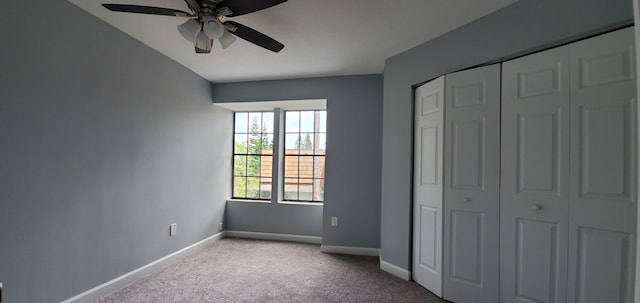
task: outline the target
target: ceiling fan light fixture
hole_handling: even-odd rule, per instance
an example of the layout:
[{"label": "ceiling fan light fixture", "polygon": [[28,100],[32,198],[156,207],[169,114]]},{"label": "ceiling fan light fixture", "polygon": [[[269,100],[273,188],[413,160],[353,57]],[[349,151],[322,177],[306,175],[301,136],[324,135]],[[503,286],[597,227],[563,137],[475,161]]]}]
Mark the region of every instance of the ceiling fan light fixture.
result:
[{"label": "ceiling fan light fixture", "polygon": [[223,34],[219,39],[219,41],[222,46],[223,49],[225,49],[233,43],[236,39],[237,38],[228,32],[225,29]]},{"label": "ceiling fan light fixture", "polygon": [[214,18],[207,18],[203,21],[203,25],[202,27],[203,31],[209,38],[214,39],[219,39],[224,35],[225,31],[224,26],[219,21]]},{"label": "ceiling fan light fixture", "polygon": [[195,40],[197,35],[200,31],[201,27],[200,23],[197,20],[193,19],[189,19],[189,20],[182,24],[177,27],[178,30],[181,35],[188,41],[194,43]]},{"label": "ceiling fan light fixture", "polygon": [[197,35],[194,43],[195,51],[196,53],[201,54],[206,54],[210,53],[212,48],[213,42],[213,40],[208,37],[204,32],[200,31]]}]

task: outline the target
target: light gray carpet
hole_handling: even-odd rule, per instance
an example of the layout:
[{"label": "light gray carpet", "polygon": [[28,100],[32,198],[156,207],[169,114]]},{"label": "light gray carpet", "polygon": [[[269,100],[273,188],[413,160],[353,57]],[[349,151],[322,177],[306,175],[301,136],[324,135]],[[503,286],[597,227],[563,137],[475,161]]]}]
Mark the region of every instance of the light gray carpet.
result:
[{"label": "light gray carpet", "polygon": [[355,302],[417,302],[440,303],[445,302],[413,282],[408,282],[381,271],[377,257],[353,256],[320,253],[319,245],[297,243],[226,238],[218,241],[195,253],[131,285],[99,299],[94,302]]}]

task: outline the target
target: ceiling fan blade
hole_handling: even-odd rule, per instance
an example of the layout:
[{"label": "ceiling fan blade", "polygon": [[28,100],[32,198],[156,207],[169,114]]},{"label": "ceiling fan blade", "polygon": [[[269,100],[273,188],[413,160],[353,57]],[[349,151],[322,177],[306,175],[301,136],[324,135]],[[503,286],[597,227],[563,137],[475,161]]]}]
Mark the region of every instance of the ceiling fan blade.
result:
[{"label": "ceiling fan blade", "polygon": [[198,2],[199,1],[193,0],[184,0],[189,8],[193,11],[195,12],[199,12],[201,8]]},{"label": "ceiling fan blade", "polygon": [[220,8],[227,6],[232,12],[232,14],[229,14],[228,17],[233,17],[242,15],[254,12],[268,8],[282,3],[288,0],[225,0],[217,6]]},{"label": "ceiling fan blade", "polygon": [[134,5],[112,4],[101,4],[106,8],[112,11],[134,13],[155,15],[176,16],[190,17],[193,16],[189,13],[179,10],[167,8],[154,7],[146,6]]},{"label": "ceiling fan blade", "polygon": [[284,48],[284,45],[277,41],[251,28],[236,22],[232,21],[223,22],[228,31],[237,36],[243,39],[274,52],[278,52]]}]

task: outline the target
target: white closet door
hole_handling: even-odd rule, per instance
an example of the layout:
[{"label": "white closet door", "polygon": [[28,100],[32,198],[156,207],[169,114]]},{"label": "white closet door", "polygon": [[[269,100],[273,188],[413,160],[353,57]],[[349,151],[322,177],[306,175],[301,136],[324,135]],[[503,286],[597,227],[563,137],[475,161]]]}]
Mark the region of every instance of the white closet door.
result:
[{"label": "white closet door", "polygon": [[520,302],[524,303],[541,302],[565,302],[567,281],[569,173],[569,76],[567,47],[560,47],[503,63],[502,89],[501,178],[500,286],[501,302]]},{"label": "white closet door", "polygon": [[413,234],[413,279],[418,283],[437,295],[442,297],[442,253],[443,161],[443,126],[444,104],[444,77],[441,77],[417,88],[415,92],[414,162]]},{"label": "white closet door", "polygon": [[499,299],[499,201],[500,133],[500,65],[496,64],[446,75],[445,156],[444,219],[444,299],[458,303],[496,303]]},{"label": "white closet door", "polygon": [[635,108],[636,104],[633,29],[629,28],[571,44],[571,182],[569,280],[568,302],[632,302],[635,251],[636,205],[636,129]]}]

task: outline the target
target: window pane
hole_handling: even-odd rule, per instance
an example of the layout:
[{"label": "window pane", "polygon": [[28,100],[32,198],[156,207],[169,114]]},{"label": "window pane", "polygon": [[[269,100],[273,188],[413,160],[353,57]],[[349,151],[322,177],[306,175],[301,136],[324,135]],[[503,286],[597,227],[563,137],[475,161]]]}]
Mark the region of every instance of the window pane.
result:
[{"label": "window pane", "polygon": [[284,169],[284,177],[286,178],[293,177],[297,177],[298,175],[298,165],[299,161],[298,156],[285,156]]},{"label": "window pane", "polygon": [[287,133],[292,132],[298,132],[300,131],[300,127],[299,123],[300,119],[299,120],[300,112],[296,111],[286,111],[285,114],[285,130]]},{"label": "window pane", "polygon": [[264,182],[264,179],[260,179],[260,198],[263,199],[271,199],[271,182],[268,183]]},{"label": "window pane", "polygon": [[242,198],[246,197],[246,178],[244,177],[234,177],[233,190],[233,197]]},{"label": "window pane", "polygon": [[272,182],[272,178],[268,177],[262,177],[261,179],[260,177],[261,187],[262,185],[266,187],[267,185],[269,188],[269,192]]},{"label": "window pane", "polygon": [[251,154],[261,154],[262,142],[262,138],[260,133],[250,133],[248,139],[248,153]]},{"label": "window pane", "polygon": [[316,201],[324,201],[324,180],[322,179],[314,179],[314,183],[313,200]]},{"label": "window pane", "polygon": [[234,156],[234,164],[233,162],[234,168],[234,176],[246,176],[246,160],[247,162],[246,156]]},{"label": "window pane", "polygon": [[320,134],[316,134],[316,139],[317,139],[314,153],[317,154],[323,155],[326,154],[326,134],[322,133]]},{"label": "window pane", "polygon": [[254,198],[256,199],[260,198],[259,193],[260,186],[259,185],[259,178],[255,177],[247,177],[247,198]]},{"label": "window pane", "polygon": [[260,156],[248,156],[247,159],[247,176],[251,176],[255,177],[259,176],[260,166]]},{"label": "window pane", "polygon": [[300,135],[301,140],[300,149],[300,154],[313,154],[314,150],[313,146],[314,138],[314,134],[312,133],[304,133]]},{"label": "window pane", "polygon": [[235,141],[234,149],[234,153],[237,154],[246,154],[247,152],[247,134],[241,133],[243,134],[235,134],[234,137],[234,143]]},{"label": "window pane", "polygon": [[260,198],[265,199],[270,199],[271,197],[271,193],[272,179],[270,178],[261,178],[260,181]]},{"label": "window pane", "polygon": [[238,133],[247,133],[248,131],[248,113],[235,113],[235,132]]},{"label": "window pane", "polygon": [[316,156],[315,158],[314,156],[314,172],[313,177],[316,178],[324,178],[325,162],[325,157],[320,157]]},{"label": "window pane", "polygon": [[249,113],[249,133],[257,133],[261,132],[262,118],[262,113],[260,112],[251,112],[253,113]]},{"label": "window pane", "polygon": [[313,179],[301,179],[303,178],[299,179],[299,199],[302,200],[312,201],[313,185]]},{"label": "window pane", "polygon": [[261,153],[264,154],[269,154],[269,155],[273,154],[273,135],[271,134],[267,135],[263,134],[262,137],[262,149]]},{"label": "window pane", "polygon": [[283,196],[285,200],[298,200],[298,179],[294,178],[285,178],[284,181],[285,182],[284,187],[284,192]]},{"label": "window pane", "polygon": [[299,158],[299,177],[302,178],[311,178],[313,177],[314,165],[314,160],[312,156],[302,156],[300,157]]},{"label": "window pane", "polygon": [[315,115],[313,111],[305,111],[300,113],[300,132],[314,132],[314,124],[315,118],[314,120]]},{"label": "window pane", "polygon": [[263,126],[261,131],[264,133],[274,133],[274,114],[271,112],[265,112],[263,113],[262,122],[262,126]]},{"label": "window pane", "polygon": [[298,134],[286,134],[285,137],[285,144],[286,154],[298,154],[298,150],[300,146],[300,135]]},{"label": "window pane", "polygon": [[262,156],[261,158],[261,162],[260,166],[261,166],[260,172],[260,176],[263,177],[271,177],[272,175],[272,157],[270,156]]},{"label": "window pane", "polygon": [[317,114],[318,120],[316,123],[319,124],[318,132],[327,132],[326,127],[326,111],[318,111],[318,116]]}]

